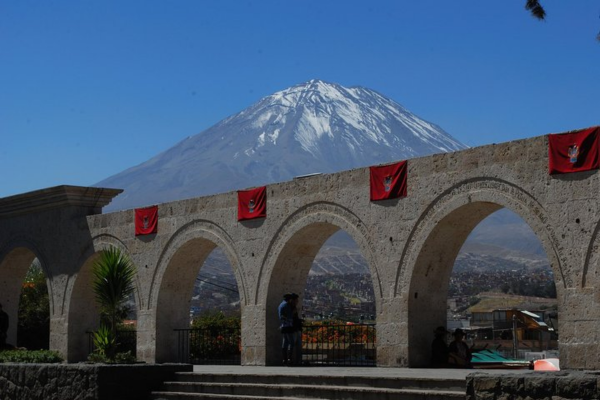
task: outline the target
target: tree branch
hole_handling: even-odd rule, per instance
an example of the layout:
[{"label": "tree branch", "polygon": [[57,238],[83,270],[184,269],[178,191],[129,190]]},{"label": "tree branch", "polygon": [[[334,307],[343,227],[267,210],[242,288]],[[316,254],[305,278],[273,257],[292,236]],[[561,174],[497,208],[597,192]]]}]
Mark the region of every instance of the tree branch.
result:
[{"label": "tree branch", "polygon": [[525,8],[530,11],[532,15],[540,20],[544,20],[546,15],[546,13],[544,9],[540,4],[538,0],[527,0],[526,3]]}]

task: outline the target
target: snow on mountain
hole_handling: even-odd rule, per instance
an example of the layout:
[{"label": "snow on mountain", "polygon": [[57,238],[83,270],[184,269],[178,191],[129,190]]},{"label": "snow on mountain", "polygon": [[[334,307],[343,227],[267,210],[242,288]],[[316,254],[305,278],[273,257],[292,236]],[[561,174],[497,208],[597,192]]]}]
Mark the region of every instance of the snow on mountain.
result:
[{"label": "snow on mountain", "polygon": [[100,182],[95,186],[121,188],[126,190],[107,209],[116,210],[222,192],[287,180],[299,175],[317,172],[327,173],[467,148],[439,127],[416,116],[394,101],[372,90],[361,87],[346,87],[317,80],[311,80],[265,97],[253,105],[206,130],[182,141],[173,147],[145,162]]}]

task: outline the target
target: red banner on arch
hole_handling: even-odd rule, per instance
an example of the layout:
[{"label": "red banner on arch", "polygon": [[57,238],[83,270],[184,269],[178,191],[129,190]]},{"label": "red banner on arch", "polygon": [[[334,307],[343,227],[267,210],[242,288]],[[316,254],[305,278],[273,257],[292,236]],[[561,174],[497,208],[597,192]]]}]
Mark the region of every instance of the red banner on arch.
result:
[{"label": "red banner on arch", "polygon": [[597,169],[600,167],[599,158],[599,144],[600,127],[593,127],[578,131],[559,134],[552,134],[548,135],[549,149],[549,174],[563,174]]},{"label": "red banner on arch", "polygon": [[374,201],[390,199],[407,196],[407,161],[402,161],[394,164],[381,166],[374,166],[370,167],[370,200]]},{"label": "red banner on arch", "polygon": [[266,218],[266,186],[253,189],[238,191],[238,221],[260,218]]},{"label": "red banner on arch", "polygon": [[158,217],[158,206],[154,206],[145,208],[135,209],[135,236],[153,234],[157,233]]}]

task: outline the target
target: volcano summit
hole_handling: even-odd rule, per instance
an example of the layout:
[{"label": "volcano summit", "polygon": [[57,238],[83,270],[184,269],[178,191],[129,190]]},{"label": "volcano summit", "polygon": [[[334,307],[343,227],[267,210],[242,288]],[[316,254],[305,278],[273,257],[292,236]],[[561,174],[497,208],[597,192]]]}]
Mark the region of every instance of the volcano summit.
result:
[{"label": "volcano summit", "polygon": [[311,80],[265,97],[253,105],[198,134],[190,137],[143,163],[100,182],[96,186],[121,188],[126,190],[107,209],[116,210],[206,195],[288,180],[295,176],[318,172],[329,173],[436,153],[460,150],[466,147],[439,127],[416,116],[394,101],[372,90],[361,87],[346,87],[317,80]]}]

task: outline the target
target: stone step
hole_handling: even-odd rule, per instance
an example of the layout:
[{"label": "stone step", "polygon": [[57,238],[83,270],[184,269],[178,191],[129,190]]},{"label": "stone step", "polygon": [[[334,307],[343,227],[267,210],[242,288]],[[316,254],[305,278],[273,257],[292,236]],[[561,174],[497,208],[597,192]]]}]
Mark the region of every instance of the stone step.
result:
[{"label": "stone step", "polygon": [[323,400],[321,399],[317,399],[290,397],[262,397],[238,395],[229,395],[206,393],[196,393],[174,392],[153,392],[151,395],[150,400]]},{"label": "stone step", "polygon": [[260,398],[301,398],[305,399],[309,398],[339,400],[456,400],[465,398],[465,391],[458,391],[423,389],[399,389],[372,387],[344,386],[327,385],[289,384],[225,383],[168,382],[164,382],[162,392],[205,394],[228,395],[237,397],[244,396],[254,396]]},{"label": "stone step", "polygon": [[176,374],[177,382],[209,383],[232,383],[306,385],[328,385],[350,387],[385,388],[390,389],[418,389],[466,392],[466,379],[453,378],[399,377],[343,376],[305,375],[281,374],[246,374],[202,373],[185,372]]}]

